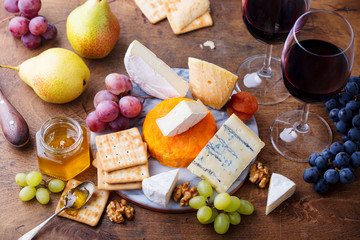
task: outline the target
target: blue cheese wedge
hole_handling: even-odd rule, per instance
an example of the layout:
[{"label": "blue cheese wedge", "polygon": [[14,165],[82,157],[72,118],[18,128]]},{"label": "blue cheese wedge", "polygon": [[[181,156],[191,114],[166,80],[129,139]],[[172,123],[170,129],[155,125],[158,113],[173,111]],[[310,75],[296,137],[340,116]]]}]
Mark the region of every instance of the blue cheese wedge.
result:
[{"label": "blue cheese wedge", "polygon": [[170,171],[161,173],[142,180],[142,189],[145,196],[151,201],[163,207],[167,207],[167,205],[169,201],[178,179],[179,175],[179,169],[175,169]]},{"label": "blue cheese wedge", "polygon": [[292,181],[284,176],[276,173],[273,173],[270,180],[266,210],[266,215],[267,215],[271,212],[283,202],[294,194],[296,188],[296,184]]},{"label": "blue cheese wedge", "polygon": [[179,103],[165,116],[156,120],[156,122],[164,136],[171,137],[182,133],[186,131],[201,121],[209,112],[209,111],[200,100],[195,101],[197,102],[184,100]]},{"label": "blue cheese wedge", "polygon": [[218,193],[227,191],[233,183],[240,175],[265,145],[257,135],[250,129],[233,113],[225,122],[215,135],[201,151],[199,154],[188,167],[189,170],[197,176],[206,180],[215,188]]},{"label": "blue cheese wedge", "polygon": [[134,40],[129,46],[124,58],[124,64],[127,72],[132,80],[145,92],[150,95],[160,99],[165,99],[175,97],[184,97],[189,89],[189,84],[180,77],[165,63],[160,59],[150,50],[138,41]]}]

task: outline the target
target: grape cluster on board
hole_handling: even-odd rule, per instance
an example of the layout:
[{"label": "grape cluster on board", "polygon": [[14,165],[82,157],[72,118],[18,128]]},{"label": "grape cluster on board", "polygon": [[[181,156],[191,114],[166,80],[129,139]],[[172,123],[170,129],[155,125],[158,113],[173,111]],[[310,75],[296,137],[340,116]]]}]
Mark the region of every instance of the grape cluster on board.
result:
[{"label": "grape cluster on board", "polygon": [[[19,193],[19,198],[23,201],[31,201],[34,197],[42,204],[46,204],[50,201],[50,196],[48,190],[44,187],[38,187],[41,183],[43,179],[41,173],[37,171],[32,171],[28,173],[20,173],[16,174],[15,179],[18,185],[23,187]],[[47,187],[51,192],[56,193],[60,192],[65,188],[65,184],[62,180],[56,179],[52,179],[47,182]]]},{"label": "grape cluster on board", "polygon": [[40,46],[42,40],[52,40],[56,38],[57,34],[57,30],[54,24],[48,22],[45,17],[38,15],[38,13],[41,7],[41,0],[5,0],[4,3],[5,10],[11,13],[20,13],[20,16],[16,16],[12,18],[9,23],[9,30],[12,35],[17,38],[21,38],[23,45],[28,48],[32,49],[36,48]]},{"label": "grape cluster on board", "polygon": [[214,228],[217,234],[225,234],[228,230],[230,225],[238,225],[241,221],[241,215],[249,215],[253,213],[254,209],[253,205],[249,201],[241,199],[235,196],[231,196],[227,193],[220,193],[216,195],[212,203],[211,197],[213,196],[213,189],[209,182],[203,180],[198,183],[197,189],[200,195],[190,199],[189,204],[191,208],[197,209],[197,218],[199,222],[203,224],[207,224],[214,223]]},{"label": "grape cluster on board", "polygon": [[113,131],[119,131],[127,129],[129,124],[129,118],[133,118],[139,115],[143,108],[143,104],[138,98],[129,95],[133,88],[132,82],[126,75],[115,73],[108,74],[105,79],[105,83],[107,90],[102,90],[97,93],[94,98],[94,104],[95,110],[89,113],[86,119],[86,123],[89,129],[93,132],[100,132],[106,129],[106,127]]},{"label": "grape cluster on board", "polygon": [[329,100],[325,104],[326,111],[329,112],[329,117],[335,124],[336,130],[343,135],[342,137],[343,143],[335,142],[328,148],[324,149],[321,153],[314,153],[309,157],[308,161],[311,167],[305,170],[303,174],[303,177],[306,182],[314,184],[314,190],[319,193],[323,193],[327,192],[330,186],[339,182],[346,184],[353,182],[355,178],[354,174],[354,170],[360,166],[360,152],[358,151],[360,147],[360,90],[360,77],[352,76],[349,80],[345,87],[345,90]]}]

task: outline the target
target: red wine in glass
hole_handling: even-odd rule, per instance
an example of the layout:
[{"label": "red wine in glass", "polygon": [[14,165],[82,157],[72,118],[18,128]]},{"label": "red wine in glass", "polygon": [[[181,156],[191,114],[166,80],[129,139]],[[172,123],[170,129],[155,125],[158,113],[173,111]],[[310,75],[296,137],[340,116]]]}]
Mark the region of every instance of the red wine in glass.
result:
[{"label": "red wine in glass", "polygon": [[243,6],[243,20],[249,32],[258,40],[267,44],[274,44],[283,43],[296,20],[300,16],[307,10],[307,3],[303,0],[291,0],[287,1],[275,0],[243,0],[246,2]]},{"label": "red wine in glass", "polygon": [[340,48],[333,44],[322,40],[307,39],[293,45],[286,53],[282,67],[282,71],[284,83],[291,95],[300,100],[307,103],[322,102],[341,90],[345,85],[350,75],[350,71],[349,62],[346,55]]}]

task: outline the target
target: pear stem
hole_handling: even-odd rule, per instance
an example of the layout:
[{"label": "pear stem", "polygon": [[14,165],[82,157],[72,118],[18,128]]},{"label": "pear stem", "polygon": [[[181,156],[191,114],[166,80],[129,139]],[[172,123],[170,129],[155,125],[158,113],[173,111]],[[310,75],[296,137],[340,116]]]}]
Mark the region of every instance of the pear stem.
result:
[{"label": "pear stem", "polygon": [[16,17],[14,16],[10,16],[5,18],[1,20],[0,19],[0,23],[4,22],[10,19]]},{"label": "pear stem", "polygon": [[20,68],[19,67],[15,67],[3,65],[0,65],[1,68],[6,68],[14,70],[19,72]]}]

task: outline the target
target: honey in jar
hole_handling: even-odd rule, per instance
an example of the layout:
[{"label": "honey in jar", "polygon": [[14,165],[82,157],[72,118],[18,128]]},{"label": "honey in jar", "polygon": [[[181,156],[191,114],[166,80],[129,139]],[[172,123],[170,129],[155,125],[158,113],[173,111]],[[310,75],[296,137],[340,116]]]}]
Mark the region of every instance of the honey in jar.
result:
[{"label": "honey in jar", "polygon": [[68,180],[76,176],[90,166],[90,160],[88,140],[86,128],[82,126],[76,121],[68,117],[55,117],[48,120],[42,125],[40,130],[36,134],[37,155],[40,171],[50,176],[64,180]]}]

